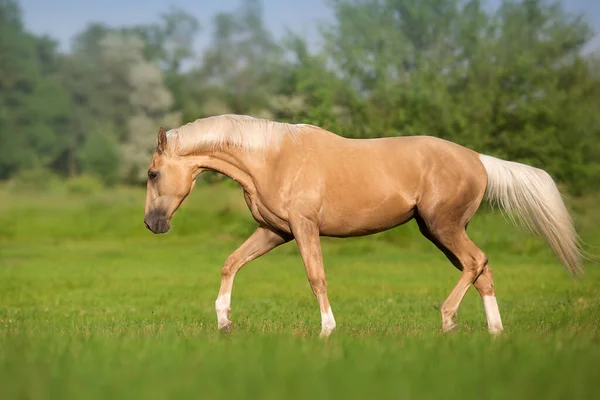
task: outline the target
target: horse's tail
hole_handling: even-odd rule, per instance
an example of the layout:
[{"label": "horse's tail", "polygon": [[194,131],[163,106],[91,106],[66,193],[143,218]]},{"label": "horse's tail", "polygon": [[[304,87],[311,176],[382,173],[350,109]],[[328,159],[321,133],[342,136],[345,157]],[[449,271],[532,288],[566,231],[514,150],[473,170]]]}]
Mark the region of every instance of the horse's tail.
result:
[{"label": "horse's tail", "polygon": [[548,173],[540,169],[519,163],[507,161],[485,155],[480,155],[480,159],[488,175],[486,194],[487,199],[490,204],[499,206],[514,223],[514,214],[533,233],[543,235],[555,254],[570,273],[574,275],[583,274],[583,267],[580,243],[580,239],[573,225],[572,219],[566,208],[556,184]]}]

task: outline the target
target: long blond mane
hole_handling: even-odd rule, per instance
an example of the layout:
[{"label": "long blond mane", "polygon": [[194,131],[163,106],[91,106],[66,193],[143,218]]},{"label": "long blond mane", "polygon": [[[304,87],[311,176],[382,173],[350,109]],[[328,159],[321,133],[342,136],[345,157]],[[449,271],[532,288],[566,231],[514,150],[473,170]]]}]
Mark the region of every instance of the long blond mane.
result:
[{"label": "long blond mane", "polygon": [[170,130],[167,133],[168,141],[173,144],[175,151],[181,155],[189,154],[199,151],[214,151],[219,150],[226,146],[236,147],[245,151],[257,151],[276,150],[286,135],[294,139],[301,133],[306,125],[296,125],[251,117],[244,115],[225,114],[200,119]]}]

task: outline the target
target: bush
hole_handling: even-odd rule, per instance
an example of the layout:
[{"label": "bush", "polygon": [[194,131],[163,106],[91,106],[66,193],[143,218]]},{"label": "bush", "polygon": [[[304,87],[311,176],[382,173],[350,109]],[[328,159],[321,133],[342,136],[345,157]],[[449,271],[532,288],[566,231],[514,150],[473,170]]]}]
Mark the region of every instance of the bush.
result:
[{"label": "bush", "polygon": [[99,179],[93,176],[89,175],[82,175],[75,178],[73,178],[67,181],[65,186],[68,193],[75,194],[93,194],[103,190],[105,186],[103,182]]},{"label": "bush", "polygon": [[120,167],[122,159],[117,138],[113,135],[109,129],[98,129],[88,135],[80,152],[79,157],[84,173],[95,177],[100,180],[106,185],[111,186],[118,183],[120,172]]},{"label": "bush", "polygon": [[20,170],[12,179],[9,184],[9,186],[12,190],[20,192],[27,191],[27,192],[32,191],[32,192],[39,191],[49,191],[57,188],[60,183],[60,179],[53,173],[49,170],[44,168],[31,168],[29,169]]}]

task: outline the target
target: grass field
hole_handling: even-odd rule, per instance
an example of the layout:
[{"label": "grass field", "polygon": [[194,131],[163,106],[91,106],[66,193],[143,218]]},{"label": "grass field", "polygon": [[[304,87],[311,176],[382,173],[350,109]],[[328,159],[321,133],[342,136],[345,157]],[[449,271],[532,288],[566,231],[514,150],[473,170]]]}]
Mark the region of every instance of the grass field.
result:
[{"label": "grass field", "polygon": [[[170,234],[156,237],[142,227],[144,192],[124,189],[88,194],[61,190],[44,193],[0,189],[0,399],[127,399],[240,398],[295,399],[343,398],[578,399],[600,397],[600,271],[597,264],[587,263],[587,275],[578,282],[570,278],[541,241],[511,227],[501,216],[483,211],[471,222],[470,235],[489,255],[506,333],[493,340],[487,333],[483,309],[476,290],[470,289],[459,312],[460,331],[450,335],[440,335],[440,306],[460,276],[438,250],[419,235],[414,223],[374,237],[323,241],[330,299],[339,327],[328,341],[319,340],[320,316],[294,242],[288,244],[246,266],[235,280],[231,317],[236,326],[229,336],[217,334],[214,308],[223,260],[255,228],[238,190],[224,185],[198,188],[174,220]],[[571,202],[584,240],[600,245],[598,197]]]}]

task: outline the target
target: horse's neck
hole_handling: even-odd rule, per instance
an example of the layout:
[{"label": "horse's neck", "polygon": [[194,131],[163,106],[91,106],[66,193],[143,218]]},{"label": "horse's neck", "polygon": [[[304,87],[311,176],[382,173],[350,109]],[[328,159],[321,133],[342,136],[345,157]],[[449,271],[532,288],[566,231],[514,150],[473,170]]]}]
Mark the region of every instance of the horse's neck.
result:
[{"label": "horse's neck", "polygon": [[200,171],[205,170],[212,170],[227,176],[240,184],[247,192],[252,193],[255,191],[255,186],[250,172],[248,168],[248,164],[244,158],[237,155],[235,156],[226,153],[216,152],[209,155],[195,156],[193,161],[195,165]]}]

